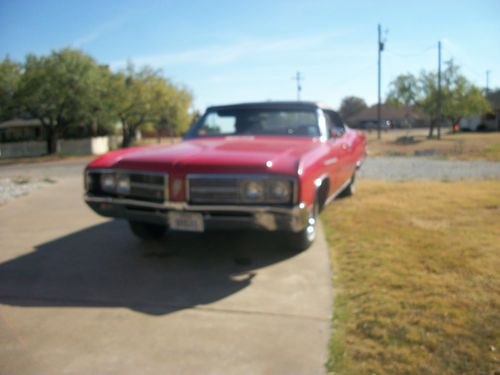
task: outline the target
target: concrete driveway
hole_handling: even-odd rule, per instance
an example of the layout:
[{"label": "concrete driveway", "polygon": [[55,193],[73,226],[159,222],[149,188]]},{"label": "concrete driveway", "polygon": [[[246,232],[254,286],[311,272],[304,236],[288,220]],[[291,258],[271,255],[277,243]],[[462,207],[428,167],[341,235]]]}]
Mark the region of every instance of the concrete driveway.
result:
[{"label": "concrete driveway", "polygon": [[144,243],[131,235],[125,222],[103,219],[91,212],[82,201],[82,182],[80,176],[63,178],[58,183],[0,206],[0,374],[322,374],[326,360],[332,302],[330,270],[327,248],[322,233],[312,248],[299,254],[291,254],[275,236],[262,233],[240,233],[180,234],[166,238],[163,243]]}]

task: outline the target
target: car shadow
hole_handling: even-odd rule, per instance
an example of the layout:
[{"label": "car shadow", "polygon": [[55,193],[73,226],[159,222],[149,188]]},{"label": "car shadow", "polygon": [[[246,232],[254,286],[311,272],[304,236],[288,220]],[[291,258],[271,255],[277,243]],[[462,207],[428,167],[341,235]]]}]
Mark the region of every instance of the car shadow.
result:
[{"label": "car shadow", "polygon": [[266,232],[211,232],[202,234],[188,233],[171,233],[161,242],[144,242],[132,236],[126,222],[116,220],[93,226],[37,246],[35,251],[0,264],[0,304],[31,307],[44,306],[124,307],[148,314],[162,315],[182,309],[209,304],[234,294],[249,286],[258,269],[294,256],[277,236]]}]

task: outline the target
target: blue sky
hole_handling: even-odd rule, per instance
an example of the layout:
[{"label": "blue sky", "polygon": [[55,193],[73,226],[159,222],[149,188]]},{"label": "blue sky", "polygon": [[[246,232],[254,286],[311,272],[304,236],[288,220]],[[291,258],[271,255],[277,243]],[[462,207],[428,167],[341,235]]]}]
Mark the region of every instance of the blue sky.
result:
[{"label": "blue sky", "polygon": [[21,62],[28,53],[43,54],[67,46],[80,48],[114,69],[121,69],[129,58],[138,65],[148,64],[161,69],[168,78],[190,88],[195,98],[195,107],[202,110],[208,105],[246,101],[292,99],[296,97],[295,83],[292,78],[298,70],[304,77],[302,96],[303,100],[321,100],[337,108],[343,96],[354,95],[362,97],[370,104],[375,103],[377,96],[376,64],[377,48],[377,24],[388,30],[386,48],[383,54],[383,93],[387,92],[388,83],[399,74],[437,68],[437,40],[443,40],[443,60],[454,58],[468,78],[480,86],[485,86],[486,70],[490,70],[490,87],[500,87],[500,0],[452,1],[335,1],[331,0],[273,1],[195,1],[94,1],[0,0],[0,57],[7,55]]}]

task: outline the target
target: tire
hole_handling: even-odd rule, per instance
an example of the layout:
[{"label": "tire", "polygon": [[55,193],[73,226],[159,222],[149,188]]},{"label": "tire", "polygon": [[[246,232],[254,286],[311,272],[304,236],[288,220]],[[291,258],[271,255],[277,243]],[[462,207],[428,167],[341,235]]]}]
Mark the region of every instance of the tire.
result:
[{"label": "tire", "polygon": [[339,195],[340,198],[348,197],[354,195],[356,190],[356,174],[354,173],[351,178],[349,183]]},{"label": "tire", "polygon": [[144,240],[157,240],[161,238],[165,235],[166,231],[166,226],[162,225],[146,223],[133,221],[129,221],[130,228],[134,235]]},{"label": "tire", "polygon": [[300,252],[310,247],[316,238],[317,234],[317,222],[319,214],[319,206],[316,199],[314,204],[308,220],[308,224],[302,231],[295,233],[291,233],[287,234],[288,245],[290,249],[294,252]]}]

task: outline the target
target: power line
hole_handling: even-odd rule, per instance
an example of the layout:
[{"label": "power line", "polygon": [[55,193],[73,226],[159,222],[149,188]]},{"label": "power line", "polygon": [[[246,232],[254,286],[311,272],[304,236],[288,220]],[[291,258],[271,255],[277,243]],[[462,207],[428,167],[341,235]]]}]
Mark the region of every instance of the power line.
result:
[{"label": "power line", "polygon": [[429,52],[430,51],[435,49],[437,47],[433,46],[430,46],[420,52],[412,53],[399,53],[388,50],[387,53],[392,55],[404,58],[409,57],[409,58],[412,57],[420,56]]},{"label": "power line", "polygon": [[469,72],[469,73],[474,75],[477,80],[482,81],[484,78],[484,74],[477,70],[467,63],[465,61],[465,57],[458,57],[458,59],[456,54],[452,54],[448,49],[447,53],[450,57],[450,59],[454,60],[458,65],[462,67]]},{"label": "power line", "polygon": [[361,78],[360,75],[370,70],[374,69],[374,67],[373,63],[370,63],[363,68],[357,71],[351,75],[347,77],[345,77],[335,82],[331,83],[332,86],[340,86],[348,82]]}]

